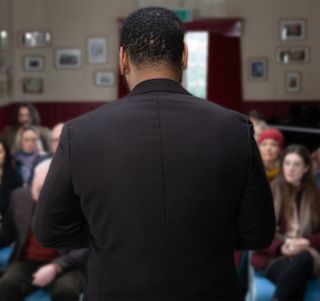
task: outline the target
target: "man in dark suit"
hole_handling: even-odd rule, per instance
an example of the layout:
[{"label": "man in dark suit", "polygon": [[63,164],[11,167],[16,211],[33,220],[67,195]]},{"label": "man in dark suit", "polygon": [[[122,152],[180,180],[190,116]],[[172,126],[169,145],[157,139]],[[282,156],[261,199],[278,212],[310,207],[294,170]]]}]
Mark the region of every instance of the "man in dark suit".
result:
[{"label": "man in dark suit", "polygon": [[0,247],[14,243],[14,249],[9,261],[9,266],[7,270],[0,279],[0,301],[21,301],[27,295],[38,288],[45,287],[49,289],[51,297],[53,301],[78,301],[83,283],[85,265],[86,265],[88,254],[87,248],[71,250],[66,248],[58,249],[44,248],[38,244],[30,227],[33,213],[36,205],[32,198],[31,194],[30,187],[23,187],[15,190],[12,194],[9,209],[0,226]]},{"label": "man in dark suit", "polygon": [[241,295],[233,261],[233,250],[263,248],[271,243],[275,228],[274,212],[270,190],[253,136],[252,126],[244,116],[193,96],[181,87],[180,80],[187,61],[187,52],[183,42],[184,32],[180,21],[171,11],[161,8],[144,8],[130,15],[124,23],[121,36],[120,59],[120,71],[125,78],[131,91],[129,95],[73,120],[65,125],[57,152],[40,196],[40,201],[34,222],[35,233],[43,245],[55,247],[69,245],[80,247],[89,244],[90,251],[88,273],[88,284],[85,294],[89,301],[148,300],[166,301],[171,300],[240,300]]}]

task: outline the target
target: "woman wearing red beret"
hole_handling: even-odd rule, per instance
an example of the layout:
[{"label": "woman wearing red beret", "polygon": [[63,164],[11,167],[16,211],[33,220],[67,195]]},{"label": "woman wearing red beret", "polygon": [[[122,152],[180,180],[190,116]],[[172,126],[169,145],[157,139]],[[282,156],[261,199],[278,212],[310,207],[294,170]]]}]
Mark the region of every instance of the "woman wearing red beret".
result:
[{"label": "woman wearing red beret", "polygon": [[267,177],[270,183],[279,173],[280,171],[279,159],[284,143],[284,139],[283,135],[279,130],[272,128],[268,128],[261,133],[258,140],[258,144],[261,156],[266,172]]}]

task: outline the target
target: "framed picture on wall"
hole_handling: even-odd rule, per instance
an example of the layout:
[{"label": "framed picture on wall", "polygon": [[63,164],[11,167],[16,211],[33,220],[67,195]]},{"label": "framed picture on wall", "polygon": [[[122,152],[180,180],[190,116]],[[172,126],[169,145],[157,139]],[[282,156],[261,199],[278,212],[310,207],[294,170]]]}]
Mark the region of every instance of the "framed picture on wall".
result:
[{"label": "framed picture on wall", "polygon": [[107,39],[104,37],[92,37],[88,39],[88,49],[87,47],[88,55],[88,62],[94,64],[106,63],[107,61]]},{"label": "framed picture on wall", "polygon": [[267,58],[249,58],[248,61],[248,79],[251,80],[266,80],[267,78]]},{"label": "framed picture on wall", "polygon": [[294,71],[289,71],[291,72],[286,72],[285,79],[286,87],[286,91],[289,93],[297,93],[301,91],[301,76],[300,72]]},{"label": "framed picture on wall", "polygon": [[0,83],[0,97],[6,97],[8,94],[8,86],[6,81],[5,80],[1,80]]},{"label": "framed picture on wall", "polygon": [[1,30],[0,33],[0,50],[4,50],[7,49],[8,43],[8,32],[5,30]]},{"label": "framed picture on wall", "polygon": [[56,67],[60,69],[76,69],[80,68],[81,64],[81,50],[79,49],[57,49],[56,51],[56,55],[55,59]]},{"label": "framed picture on wall", "polygon": [[6,61],[5,54],[0,52],[0,73],[4,73],[5,71],[6,65]]},{"label": "framed picture on wall", "polygon": [[280,23],[280,36],[281,40],[285,41],[294,40],[305,40],[306,36],[306,21],[304,20],[281,20]]},{"label": "framed picture on wall", "polygon": [[48,31],[24,31],[18,33],[18,44],[20,47],[31,48],[38,48],[49,47],[51,43],[51,33]]},{"label": "framed picture on wall", "polygon": [[45,63],[44,57],[39,55],[34,55],[32,56],[25,56],[24,59],[23,64],[25,72],[26,71],[30,71],[39,72],[44,71],[44,67]]},{"label": "framed picture on wall", "polygon": [[277,49],[277,61],[280,63],[284,64],[301,63],[308,63],[309,61],[309,51],[307,47],[283,47]]},{"label": "framed picture on wall", "polygon": [[102,86],[104,87],[109,86],[113,86],[115,83],[115,72],[113,71],[96,71],[95,74],[94,81],[96,86]]},{"label": "framed picture on wall", "polygon": [[23,93],[28,94],[42,94],[44,91],[44,82],[43,78],[35,78],[31,77],[33,78],[24,78],[22,81],[22,89]]}]

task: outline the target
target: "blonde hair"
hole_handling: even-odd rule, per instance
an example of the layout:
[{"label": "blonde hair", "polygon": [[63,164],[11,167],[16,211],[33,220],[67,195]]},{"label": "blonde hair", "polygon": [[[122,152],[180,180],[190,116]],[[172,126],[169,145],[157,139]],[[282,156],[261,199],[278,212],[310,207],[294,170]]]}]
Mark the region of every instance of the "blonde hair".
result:
[{"label": "blonde hair", "polygon": [[15,138],[15,142],[12,151],[12,153],[15,154],[21,150],[21,142],[22,134],[27,131],[33,131],[37,136],[37,146],[36,151],[40,152],[42,148],[42,144],[40,140],[40,134],[37,128],[33,126],[29,125],[24,126],[20,127],[17,133]]}]

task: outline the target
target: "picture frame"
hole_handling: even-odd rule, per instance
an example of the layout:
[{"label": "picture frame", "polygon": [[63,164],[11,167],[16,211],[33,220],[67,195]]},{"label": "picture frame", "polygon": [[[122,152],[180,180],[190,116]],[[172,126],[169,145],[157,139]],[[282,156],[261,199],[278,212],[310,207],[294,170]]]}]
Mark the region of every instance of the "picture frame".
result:
[{"label": "picture frame", "polygon": [[24,31],[18,33],[18,44],[20,47],[27,48],[45,48],[50,46],[51,44],[51,38],[52,40],[51,33],[48,31]]},{"label": "picture frame", "polygon": [[44,82],[43,78],[33,77],[29,77],[27,78],[23,78],[22,81],[22,90],[24,94],[42,94],[44,91]]},{"label": "picture frame", "polygon": [[25,71],[38,72],[44,71],[45,67],[45,60],[43,56],[39,55],[32,55],[30,56],[25,56],[23,62],[23,66]]},{"label": "picture frame", "polygon": [[96,71],[94,77],[94,81],[95,85],[99,87],[114,86],[115,84],[115,72],[113,71]]},{"label": "picture frame", "polygon": [[69,48],[71,49],[56,49],[55,58],[55,64],[56,68],[63,69],[76,69],[80,68],[81,64],[81,50],[79,49],[73,49]]},{"label": "picture frame", "polygon": [[281,47],[277,49],[277,61],[278,63],[287,64],[304,64],[309,62],[309,49],[306,47]]},{"label": "picture frame", "polygon": [[7,82],[4,80],[0,80],[0,98],[8,96],[8,89]]},{"label": "picture frame", "polygon": [[286,72],[285,76],[286,92],[291,93],[296,93],[301,92],[301,73],[297,71],[288,71],[290,72]]},{"label": "picture frame", "polygon": [[0,30],[0,50],[6,50],[8,46],[8,32],[5,30]]},{"label": "picture frame", "polygon": [[6,66],[6,59],[5,54],[0,52],[0,74],[6,73],[5,72]]},{"label": "picture frame", "polygon": [[280,20],[280,39],[283,41],[290,41],[305,40],[306,38],[306,21],[301,19],[299,20]]},{"label": "picture frame", "polygon": [[88,62],[91,64],[102,64],[107,62],[107,38],[105,37],[89,37],[88,40],[87,44]]},{"label": "picture frame", "polygon": [[267,79],[267,75],[268,70],[267,69],[268,67],[268,63],[267,58],[261,57],[259,58],[249,58],[248,61],[248,79],[253,81],[257,80],[258,81],[263,81]]}]

